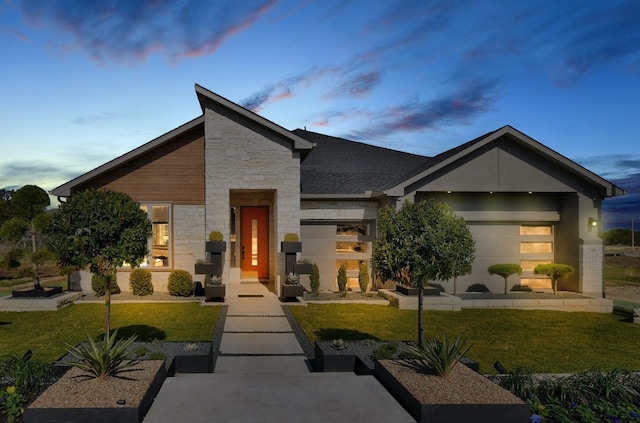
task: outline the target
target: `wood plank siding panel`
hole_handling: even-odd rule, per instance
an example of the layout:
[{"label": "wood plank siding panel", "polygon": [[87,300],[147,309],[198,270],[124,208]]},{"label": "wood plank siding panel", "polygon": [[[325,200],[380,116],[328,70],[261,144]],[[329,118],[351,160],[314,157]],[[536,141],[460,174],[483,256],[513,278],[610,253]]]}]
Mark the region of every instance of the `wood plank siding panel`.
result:
[{"label": "wood plank siding panel", "polygon": [[205,200],[204,140],[203,125],[165,143],[137,158],[121,165],[99,176],[76,188],[76,192],[91,188],[102,188],[124,192],[130,195],[138,202],[171,202],[178,205],[203,205]]}]

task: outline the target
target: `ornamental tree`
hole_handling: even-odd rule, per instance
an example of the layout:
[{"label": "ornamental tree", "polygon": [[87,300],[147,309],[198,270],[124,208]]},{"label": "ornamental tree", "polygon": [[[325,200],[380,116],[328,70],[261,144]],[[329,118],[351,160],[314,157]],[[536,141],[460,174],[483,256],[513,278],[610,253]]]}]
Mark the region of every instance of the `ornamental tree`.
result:
[{"label": "ornamental tree", "polygon": [[378,233],[372,255],[373,270],[383,281],[390,280],[418,288],[418,347],[423,348],[423,290],[429,281],[443,281],[469,273],[474,259],[475,243],[464,219],[456,215],[451,207],[444,203],[428,200],[416,204],[407,202],[399,209],[388,206],[378,212]]},{"label": "ornamental tree", "polygon": [[[40,282],[39,268],[48,257],[47,252],[38,248],[38,239],[43,233],[43,228],[44,224],[47,220],[46,209],[50,204],[50,198],[46,191],[35,185],[26,185],[14,192],[10,199],[11,208],[14,218],[21,218],[29,222],[31,241],[31,253],[30,257],[33,265],[33,275],[34,289],[39,290],[43,289]],[[15,232],[15,236],[23,237]],[[25,233],[29,230],[28,228]]]},{"label": "ornamental tree", "polygon": [[49,247],[57,256],[59,266],[75,266],[81,269],[88,268],[92,273],[105,277],[105,341],[108,337],[110,332],[110,313],[111,279],[115,277],[117,268],[126,262],[136,267],[148,253],[148,240],[152,234],[151,223],[138,203],[125,193],[113,191],[92,189],[73,195],[68,202],[62,204],[49,226]]},{"label": "ornamental tree", "polygon": [[514,274],[521,275],[523,271],[522,267],[518,264],[507,263],[505,264],[498,264],[492,265],[488,267],[488,273],[492,275],[498,275],[504,278],[504,293],[507,294],[508,290],[508,286],[507,281],[508,277]]},{"label": "ornamental tree", "polygon": [[551,279],[554,295],[557,294],[557,282],[573,274],[574,270],[572,266],[564,264],[554,263],[549,264],[545,264],[537,265],[534,269],[534,273],[537,275],[546,275]]}]

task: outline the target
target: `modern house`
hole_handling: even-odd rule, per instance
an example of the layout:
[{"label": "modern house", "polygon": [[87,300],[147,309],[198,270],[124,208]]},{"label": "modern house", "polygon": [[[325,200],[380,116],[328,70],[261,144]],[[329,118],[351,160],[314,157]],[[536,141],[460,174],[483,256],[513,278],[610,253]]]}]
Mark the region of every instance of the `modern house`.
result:
[{"label": "modern house", "polygon": [[[303,251],[296,256],[319,264],[322,290],[336,290],[337,267],[346,262],[351,287],[356,288],[359,263],[369,263],[375,238],[377,213],[380,207],[431,198],[448,203],[466,220],[477,244],[472,274],[458,279],[458,292],[473,284],[483,284],[494,292],[503,290],[504,280],[487,272],[488,265],[500,263],[521,263],[524,273],[509,280],[511,284],[540,288],[550,288],[550,280],[533,275],[533,268],[540,263],[558,262],[572,265],[577,271],[559,288],[602,297],[604,245],[598,233],[602,201],[607,197],[623,195],[625,191],[508,125],[431,158],[301,130],[288,130],[196,84],[195,89],[203,114],[179,127],[54,189],[51,193],[63,199],[88,188],[104,188],[126,192],[143,206],[154,226],[146,267],[152,271],[155,290],[165,291],[169,272],[175,268],[193,272],[196,261],[205,257],[205,243],[211,230],[221,231],[228,246],[223,256],[223,281],[229,284],[260,280],[276,293],[285,274],[285,255],[280,247],[286,233],[299,233]],[[120,287],[128,289],[128,268],[119,273]],[[82,290],[91,290],[87,273],[78,281]],[[443,282],[444,289],[452,290],[452,283]]]}]

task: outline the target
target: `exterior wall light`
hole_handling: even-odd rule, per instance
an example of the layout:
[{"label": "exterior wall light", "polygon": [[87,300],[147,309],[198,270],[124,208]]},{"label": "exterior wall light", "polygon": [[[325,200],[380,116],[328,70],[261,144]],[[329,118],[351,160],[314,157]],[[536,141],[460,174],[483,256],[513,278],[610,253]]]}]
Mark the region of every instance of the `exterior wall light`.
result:
[{"label": "exterior wall light", "polygon": [[589,229],[595,228],[598,226],[598,222],[597,219],[590,217],[588,219],[588,225]]}]

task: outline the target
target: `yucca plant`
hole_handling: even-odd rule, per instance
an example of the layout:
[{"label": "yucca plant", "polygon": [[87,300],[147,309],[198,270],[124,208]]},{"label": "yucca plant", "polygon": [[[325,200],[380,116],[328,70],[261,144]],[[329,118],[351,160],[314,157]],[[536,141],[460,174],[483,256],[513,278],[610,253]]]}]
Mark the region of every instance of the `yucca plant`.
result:
[{"label": "yucca plant", "polygon": [[136,365],[139,361],[129,359],[128,349],[136,339],[138,335],[134,335],[130,338],[117,340],[117,329],[110,335],[106,334],[106,339],[102,342],[95,342],[88,335],[88,345],[81,345],[78,347],[69,346],[68,352],[78,360],[67,363],[70,365],[79,368],[98,378],[103,378],[108,376],[112,376]]},{"label": "yucca plant", "polygon": [[420,348],[415,346],[409,346],[409,350],[425,365],[434,371],[438,375],[443,377],[448,375],[462,357],[468,352],[472,345],[466,346],[466,340],[461,333],[453,343],[449,343],[446,333],[444,333],[441,342],[437,339],[432,339],[425,342],[424,348]]}]

